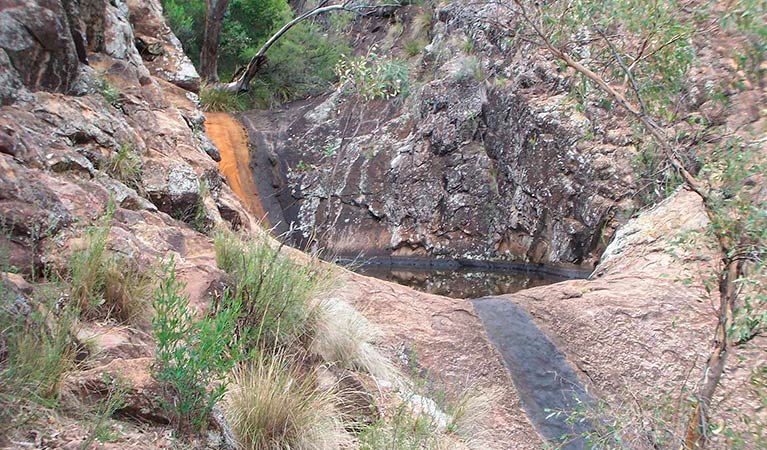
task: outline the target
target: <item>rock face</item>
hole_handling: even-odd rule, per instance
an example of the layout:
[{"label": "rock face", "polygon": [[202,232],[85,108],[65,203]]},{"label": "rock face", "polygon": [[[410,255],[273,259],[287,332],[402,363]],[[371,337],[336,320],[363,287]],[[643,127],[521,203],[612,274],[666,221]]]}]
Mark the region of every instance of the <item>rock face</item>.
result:
[{"label": "rock face", "polygon": [[45,90],[57,92],[68,92],[72,90],[79,75],[78,44],[82,52],[82,41],[75,41],[72,26],[77,20],[75,13],[65,2],[46,0],[34,1],[16,0],[4,0],[0,5],[0,79],[4,80],[0,99],[3,104],[11,102],[19,95],[17,91],[23,87],[33,90]]},{"label": "rock face", "polygon": [[[719,259],[710,236],[703,234],[709,222],[699,197],[691,192],[682,190],[620,228],[590,280],[574,280],[526,290],[503,297],[527,310],[537,324],[568,357],[590,392],[603,400],[622,423],[637,419],[636,411],[621,405],[629,399],[637,407],[673,410],[680,395],[685,396],[694,389],[711,349],[711,340],[717,319],[716,306],[719,298],[707,294],[705,286],[714,276]],[[730,428],[754,439],[753,430],[741,419],[746,416],[755,424],[766,423],[767,418],[756,391],[751,388],[754,378],[767,363],[764,337],[759,337],[745,345],[732,349],[712,412],[718,426],[725,423]],[[688,411],[682,406],[679,423],[671,417],[659,416],[664,428],[684,427]],[[712,436],[711,448],[731,448],[723,432]],[[677,243],[682,236],[695,236],[693,248]]]},{"label": "rock face", "polygon": [[[304,245],[311,235],[321,246],[342,254],[363,251],[370,254],[487,258],[593,267],[617,225],[632,205],[633,180],[630,165],[635,151],[631,136],[615,119],[610,127],[602,120],[608,112],[595,106],[579,112],[565,93],[573,77],[519,45],[509,47],[508,31],[492,26],[493,6],[461,5],[457,3],[434,12],[435,21],[420,32],[431,39],[421,55],[408,59],[411,75],[410,95],[387,100],[366,101],[345,89],[311,102],[298,102],[278,112],[244,114],[256,150],[281,161],[281,176],[274,180],[286,222],[295,222],[302,228]],[[388,25],[377,20],[361,25],[360,35],[375,35],[380,52],[407,58],[402,48],[432,12],[409,6],[396,13],[405,33],[393,40],[371,31]],[[258,174],[268,173],[269,167],[261,167]]]},{"label": "rock face", "polygon": [[[9,244],[11,265],[26,272],[59,254],[46,246],[66,247],[66,241],[103,212],[111,197],[118,207],[113,226],[114,249],[130,257],[138,255],[148,260],[170,249],[183,256],[200,237],[183,222],[203,230],[226,220],[249,229],[255,224],[219,174],[216,162],[209,156],[212,145],[203,132],[204,117],[196,104],[196,95],[168,82],[186,79],[194,89],[194,74],[184,73],[190,65],[175,37],[165,27],[159,4],[138,2],[128,3],[93,0],[79,3],[82,20],[66,22],[69,3],[53,1],[5,5],[0,15],[3,24],[0,45],[11,63],[0,65],[21,87],[12,95],[4,96],[0,119],[0,222],[9,229],[0,237]],[[129,17],[144,19],[149,25],[137,28],[143,32],[158,30],[156,38],[163,46],[165,58],[153,59],[151,73],[137,48]],[[78,57],[77,37],[86,37],[88,67]]]}]

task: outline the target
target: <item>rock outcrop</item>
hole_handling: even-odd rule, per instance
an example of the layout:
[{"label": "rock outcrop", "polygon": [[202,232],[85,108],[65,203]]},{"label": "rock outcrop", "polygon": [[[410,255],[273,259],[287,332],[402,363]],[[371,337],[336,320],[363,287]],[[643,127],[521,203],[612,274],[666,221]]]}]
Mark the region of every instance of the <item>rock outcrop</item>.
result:
[{"label": "rock outcrop", "polygon": [[[209,150],[212,145],[203,132],[204,117],[196,105],[196,94],[172,85],[182,77],[188,81],[199,78],[184,72],[192,65],[166,26],[154,37],[163,44],[163,58],[153,59],[153,77],[139,54],[129,17],[164,26],[159,2],[82,2],[82,21],[65,22],[67,2],[47,1],[2,9],[2,21],[19,25],[4,27],[0,44],[11,61],[1,67],[12,79],[6,86],[20,86],[13,95],[4,95],[0,119],[2,146],[0,180],[0,221],[8,229],[1,239],[10,241],[12,265],[25,272],[40,264],[43,253],[58,254],[53,248],[65,246],[68,237],[76,235],[104,210],[111,198],[119,208],[113,230],[115,251],[149,260],[170,249],[184,255],[193,249],[198,235],[181,221],[203,230],[226,220],[249,229],[255,224],[225,183]],[[76,36],[88,36],[88,65],[77,59]],[[47,34],[33,35],[38,24]],[[142,26],[142,32],[156,30]]]},{"label": "rock outcrop", "polygon": [[337,92],[311,101],[292,104],[280,111],[244,113],[256,152],[268,155],[272,162],[257,167],[260,174],[269,174],[276,161],[280,161],[275,191],[284,212],[284,222],[295,222],[303,232],[298,241],[318,240],[321,247],[343,254],[365,251],[369,255],[464,257],[593,267],[616,227],[632,207],[633,177],[630,165],[636,151],[632,135],[618,120],[606,121],[607,111],[595,105],[579,112],[567,93],[573,77],[520,42],[510,44],[510,28],[502,28],[490,20],[497,11],[493,5],[453,3],[435,12],[421,7],[405,7],[395,14],[400,36],[382,35],[388,25],[383,18],[362,22],[358,31],[362,42],[376,41],[376,52],[407,58],[403,47],[419,33],[430,42],[418,56],[408,58],[411,83],[408,92],[392,99],[365,101],[342,87]]},{"label": "rock outcrop", "polygon": [[[605,413],[614,415],[622,427],[635,426],[642,408],[671,411],[678,416],[658,414],[654,420],[662,422],[645,422],[642,427],[663,426],[671,429],[683,425],[687,412],[684,397],[694,390],[711,350],[711,341],[717,320],[717,295],[707,293],[706,285],[714,280],[719,259],[715,245],[705,231],[709,223],[699,195],[681,189],[668,199],[629,222],[618,230],[591,279],[569,281],[522,291],[502,297],[528,311],[535,322],[566,355],[590,390],[608,405]],[[756,442],[754,432],[761,433],[763,429],[748,428],[748,423],[759,424],[767,421],[757,393],[751,386],[758,374],[767,364],[765,337],[758,337],[751,342],[733,349],[711,414],[718,428],[741,432],[748,441]],[[726,433],[712,435],[711,448],[730,448]]]}]

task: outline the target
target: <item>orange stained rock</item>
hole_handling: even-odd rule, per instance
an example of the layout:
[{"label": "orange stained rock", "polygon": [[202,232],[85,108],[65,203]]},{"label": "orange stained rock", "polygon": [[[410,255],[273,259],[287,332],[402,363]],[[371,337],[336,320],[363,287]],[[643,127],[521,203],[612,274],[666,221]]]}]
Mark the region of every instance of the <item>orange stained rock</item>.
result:
[{"label": "orange stained rock", "polygon": [[250,157],[247,132],[240,122],[230,114],[219,112],[207,112],[205,125],[207,135],[219,149],[221,160],[219,164],[219,168],[226,178],[230,186],[235,193],[248,207],[252,213],[268,227],[265,211],[262,204],[250,170]]}]

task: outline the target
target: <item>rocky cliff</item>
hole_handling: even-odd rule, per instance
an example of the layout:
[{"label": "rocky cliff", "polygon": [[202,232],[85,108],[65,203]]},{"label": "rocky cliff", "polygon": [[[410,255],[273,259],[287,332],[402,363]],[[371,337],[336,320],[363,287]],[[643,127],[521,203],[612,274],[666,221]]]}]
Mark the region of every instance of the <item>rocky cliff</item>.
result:
[{"label": "rocky cliff", "polygon": [[[250,126],[254,150],[268,156],[259,167],[260,173],[276,172],[273,183],[286,223],[294,222],[302,229],[301,241],[316,239],[320,245],[343,255],[363,251],[370,255],[463,257],[593,267],[617,226],[633,206],[634,181],[630,164],[637,150],[632,135],[619,120],[606,120],[607,111],[595,105],[579,112],[567,93],[574,78],[514,37],[514,23],[501,25],[492,18],[499,12],[493,5],[454,3],[436,8],[409,6],[384,19],[358,20],[357,51],[364,55],[372,52],[406,60],[411,82],[395,99],[365,101],[344,88],[318,99],[291,104],[279,111],[245,113],[244,122]],[[416,54],[405,50],[420,41]]]}]

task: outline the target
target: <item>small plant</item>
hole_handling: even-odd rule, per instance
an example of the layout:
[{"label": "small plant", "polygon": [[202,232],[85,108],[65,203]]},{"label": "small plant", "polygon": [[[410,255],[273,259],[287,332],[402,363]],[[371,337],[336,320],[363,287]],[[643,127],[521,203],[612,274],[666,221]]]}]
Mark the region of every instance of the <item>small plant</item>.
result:
[{"label": "small plant", "polygon": [[112,318],[124,323],[136,323],[143,318],[148,308],[152,287],[152,278],[134,261],[109,254],[106,248],[114,206],[110,204],[100,224],[87,230],[82,249],[73,253],[67,264],[69,293],[71,299],[84,319]]},{"label": "small plant", "polygon": [[330,142],[324,146],[323,149],[323,155],[327,158],[331,158],[335,156],[340,146],[340,142]]},{"label": "small plant", "polygon": [[309,171],[310,169],[309,165],[303,160],[300,160],[296,165],[295,170],[299,173],[304,173]]},{"label": "small plant", "polygon": [[109,391],[106,397],[105,397],[98,402],[93,413],[93,421],[91,429],[80,447],[83,450],[89,449],[94,441],[105,442],[115,441],[118,436],[109,422],[110,419],[115,412],[124,406],[125,402],[125,398],[128,390],[124,380],[118,379],[106,380],[109,381]]},{"label": "small plant", "polygon": [[394,450],[439,450],[443,448],[442,439],[438,424],[430,416],[415,413],[409,408],[407,403],[404,402],[395,407],[390,417],[378,421],[362,430],[358,436],[359,450],[377,450],[381,449]]},{"label": "small plant", "polygon": [[115,319],[122,323],[137,324],[145,320],[149,310],[154,281],[149,273],[141,269],[136,261],[111,257],[107,257],[105,264],[104,298],[106,299],[104,306],[104,316]]},{"label": "small plant", "polygon": [[195,211],[191,223],[192,228],[201,233],[206,234],[212,229],[211,221],[208,217],[204,201],[206,196],[210,195],[210,191],[206,181],[199,182],[198,195],[198,199],[195,207]]},{"label": "small plant", "polygon": [[319,389],[314,378],[299,368],[294,362],[297,358],[278,353],[270,357],[263,355],[256,357],[254,362],[234,371],[232,384],[226,399],[227,418],[238,443],[243,449],[274,450],[292,449],[299,450],[328,450],[341,448],[339,444],[344,440],[344,433],[334,414],[335,399],[332,392]]},{"label": "small plant", "polygon": [[116,152],[112,154],[106,164],[105,170],[112,176],[131,188],[138,190],[141,182],[142,162],[133,145],[129,144],[121,144]]},{"label": "small plant", "polygon": [[203,85],[200,89],[200,103],[203,110],[208,111],[212,111],[234,113],[240,112],[248,109],[249,105],[247,104],[246,97],[233,92],[218,88],[211,85]]},{"label": "small plant", "polygon": [[408,94],[409,70],[405,64],[377,54],[374,49],[364,57],[354,58],[343,56],[336,66],[336,73],[340,80],[341,85],[347,86],[366,100],[372,100],[378,98],[385,99]]},{"label": "small plant", "polygon": [[152,322],[154,335],[157,341],[152,375],[165,386],[168,395],[167,408],[172,414],[180,430],[200,432],[206,429],[211,411],[216,402],[223,397],[227,384],[226,376],[240,356],[234,343],[235,337],[233,333],[236,319],[240,313],[240,305],[225,294],[219,309],[211,315],[196,322],[189,306],[189,299],[183,292],[184,285],[176,277],[175,263],[172,259],[164,267],[162,279],[155,291],[153,303],[155,314]]},{"label": "small plant", "polygon": [[413,39],[405,42],[404,47],[405,54],[409,57],[413,57],[421,53],[423,49],[427,44],[424,40],[420,39]]},{"label": "small plant", "polygon": [[485,81],[487,77],[482,66],[481,60],[476,56],[470,56],[463,58],[460,68],[453,74],[454,79],[459,82],[464,82],[472,79],[477,82],[481,82]]},{"label": "small plant", "polygon": [[111,105],[116,108],[120,108],[122,105],[120,101],[120,91],[109,83],[105,76],[101,75],[98,79],[95,86],[97,92]]},{"label": "small plant", "polygon": [[103,294],[105,287],[105,271],[106,245],[110,230],[110,223],[114,209],[111,204],[106,214],[102,218],[99,226],[88,229],[85,236],[82,249],[73,253],[68,262],[68,284],[70,288],[70,298],[84,317],[92,316],[93,314],[103,302]]},{"label": "small plant", "polygon": [[463,48],[464,53],[468,54],[472,54],[474,51],[474,42],[472,39],[468,38],[464,41]]}]

